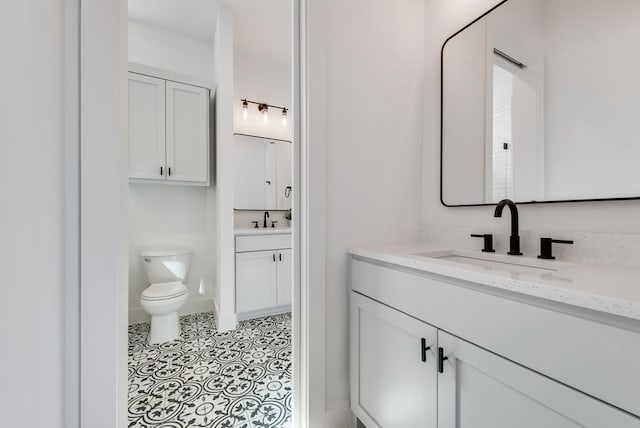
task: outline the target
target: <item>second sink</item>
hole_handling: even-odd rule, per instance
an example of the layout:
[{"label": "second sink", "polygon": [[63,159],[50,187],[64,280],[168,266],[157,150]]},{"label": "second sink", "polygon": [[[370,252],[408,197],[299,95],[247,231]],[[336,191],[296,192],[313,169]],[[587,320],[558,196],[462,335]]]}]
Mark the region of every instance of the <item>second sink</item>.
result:
[{"label": "second sink", "polygon": [[518,259],[518,263],[508,260],[500,260],[500,256],[489,256],[483,257],[483,255],[462,251],[451,250],[446,251],[419,253],[414,255],[440,260],[452,262],[479,267],[489,270],[497,270],[509,272],[517,274],[539,274],[558,271],[551,267],[544,267],[532,260],[529,264],[526,259]]}]

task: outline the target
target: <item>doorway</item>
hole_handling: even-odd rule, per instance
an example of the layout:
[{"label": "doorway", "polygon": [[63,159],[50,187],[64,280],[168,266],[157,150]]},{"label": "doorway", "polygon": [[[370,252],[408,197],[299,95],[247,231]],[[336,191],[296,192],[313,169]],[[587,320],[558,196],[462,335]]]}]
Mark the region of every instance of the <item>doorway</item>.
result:
[{"label": "doorway", "polygon": [[[68,337],[69,342],[77,339],[79,363],[77,384],[70,375],[67,385],[67,396],[78,394],[81,398],[77,407],[69,406],[69,426],[127,426],[127,336],[121,333],[127,328],[128,262],[128,221],[127,202],[129,182],[127,176],[127,106],[127,3],[122,0],[116,2],[98,1],[84,4],[80,10],[78,0],[69,0],[69,27],[73,29],[73,17],[78,17],[80,31],[69,31],[69,69],[73,69],[75,60],[79,70],[79,140],[78,185],[82,183],[78,200],[80,234],[78,266],[80,274],[78,291],[80,312],[79,319],[69,316]],[[309,399],[310,395],[323,397],[324,365],[317,365],[312,379],[309,375],[311,360],[324,361],[320,354],[306,352],[311,347],[322,349],[322,335],[311,335],[310,330],[322,329],[318,320],[324,319],[324,308],[318,303],[311,310],[306,303],[309,277],[306,249],[310,246],[306,214],[305,188],[310,188],[303,160],[306,142],[301,130],[305,113],[300,109],[303,83],[300,56],[304,50],[301,46],[301,2],[293,1],[294,47],[293,77],[294,95],[289,119],[293,125],[293,140],[300,143],[299,151],[294,150],[294,190],[297,186],[302,190],[293,198],[293,284],[292,315],[294,392],[292,405],[294,426],[309,426],[311,419],[321,421],[324,410],[324,401]],[[317,321],[310,326],[309,317]],[[73,99],[73,89],[67,92]],[[318,255],[323,249],[317,246]]]},{"label": "doorway", "polygon": [[165,426],[242,427],[249,426],[292,427],[293,378],[291,318],[293,283],[291,212],[294,193],[292,155],[295,145],[290,118],[293,114],[292,5],[289,0],[240,0],[228,5],[217,1],[182,2],[178,1],[128,0],[128,187],[129,297],[127,426],[132,427]]}]

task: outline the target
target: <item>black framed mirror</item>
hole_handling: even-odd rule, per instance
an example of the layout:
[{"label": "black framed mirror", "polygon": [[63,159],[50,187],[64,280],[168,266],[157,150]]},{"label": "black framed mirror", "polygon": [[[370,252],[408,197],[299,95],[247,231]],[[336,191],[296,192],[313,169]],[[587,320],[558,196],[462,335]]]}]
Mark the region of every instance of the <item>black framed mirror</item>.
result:
[{"label": "black framed mirror", "polygon": [[640,199],[640,49],[640,1],[630,0],[505,0],[448,38],[441,49],[441,202],[446,206],[468,206],[491,205],[505,197],[520,203],[542,203]]}]

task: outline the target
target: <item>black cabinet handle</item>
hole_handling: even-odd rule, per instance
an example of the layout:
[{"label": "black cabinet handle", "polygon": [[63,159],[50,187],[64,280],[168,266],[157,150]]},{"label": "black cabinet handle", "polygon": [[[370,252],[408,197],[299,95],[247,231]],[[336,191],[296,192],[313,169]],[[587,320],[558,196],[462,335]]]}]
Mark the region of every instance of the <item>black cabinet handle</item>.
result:
[{"label": "black cabinet handle", "polygon": [[171,176],[171,167],[168,167],[168,176]]},{"label": "black cabinet handle", "polygon": [[163,173],[163,168],[161,165],[160,170],[160,174],[162,177]]},{"label": "black cabinet handle", "polygon": [[449,359],[447,358],[449,357],[444,356],[444,349],[441,347],[438,348],[438,372],[443,374],[444,370],[444,361]]},{"label": "black cabinet handle", "polygon": [[276,255],[277,254],[273,253],[273,262],[276,262]]},{"label": "black cabinet handle", "polygon": [[279,253],[279,261],[282,261],[282,253]]},{"label": "black cabinet handle", "polygon": [[427,351],[428,351],[432,348],[429,346],[427,346],[427,342],[426,338],[422,338],[421,341],[421,360],[422,362],[426,362],[427,360]]}]

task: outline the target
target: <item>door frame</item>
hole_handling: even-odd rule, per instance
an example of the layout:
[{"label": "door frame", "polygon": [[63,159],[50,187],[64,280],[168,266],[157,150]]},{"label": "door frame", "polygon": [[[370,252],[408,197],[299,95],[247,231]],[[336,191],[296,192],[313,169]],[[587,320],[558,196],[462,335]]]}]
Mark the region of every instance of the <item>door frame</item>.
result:
[{"label": "door frame", "polygon": [[[127,93],[127,0],[64,0],[65,75],[63,92],[65,112],[65,322],[65,427],[122,428],[127,427],[127,336],[128,264]],[[308,0],[291,0],[293,8],[293,105],[294,141],[300,142],[294,150],[294,186],[300,190],[294,194],[293,227],[294,270],[293,317],[294,427],[324,427],[325,407],[325,281],[324,158],[324,116],[321,112],[312,125],[317,143],[311,145],[309,117],[309,77]],[[314,85],[314,104],[322,106],[324,81],[318,81]]]}]

